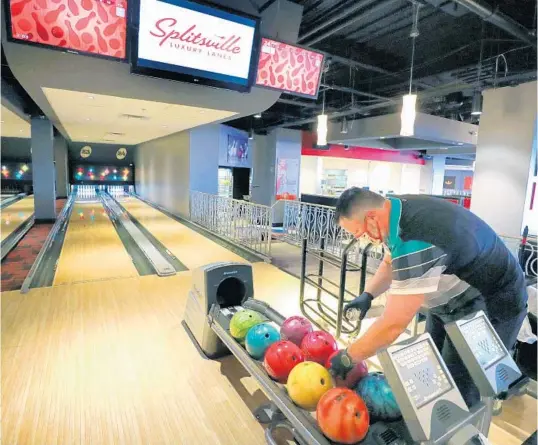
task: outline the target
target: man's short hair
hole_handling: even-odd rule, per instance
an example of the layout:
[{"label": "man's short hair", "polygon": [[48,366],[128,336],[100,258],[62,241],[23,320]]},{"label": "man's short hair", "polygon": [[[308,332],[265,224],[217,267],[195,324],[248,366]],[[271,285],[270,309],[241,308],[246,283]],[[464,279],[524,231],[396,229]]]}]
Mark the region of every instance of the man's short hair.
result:
[{"label": "man's short hair", "polygon": [[351,187],[343,192],[337,201],[336,205],[335,218],[336,222],[338,223],[342,217],[350,218],[356,210],[368,210],[378,208],[382,206],[384,201],[384,197],[372,191],[356,187]]}]

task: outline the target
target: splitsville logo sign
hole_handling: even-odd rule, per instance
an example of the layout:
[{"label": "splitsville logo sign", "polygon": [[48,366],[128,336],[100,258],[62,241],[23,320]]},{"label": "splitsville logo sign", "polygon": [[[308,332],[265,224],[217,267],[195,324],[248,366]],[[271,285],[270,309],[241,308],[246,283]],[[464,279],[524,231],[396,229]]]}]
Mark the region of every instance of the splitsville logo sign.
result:
[{"label": "splitsville logo sign", "polygon": [[[141,0],[138,55],[139,59],[211,72],[248,79],[254,34],[254,20],[251,26],[233,21],[232,18],[238,17],[212,8],[181,0]],[[238,20],[248,20],[239,16]]]}]

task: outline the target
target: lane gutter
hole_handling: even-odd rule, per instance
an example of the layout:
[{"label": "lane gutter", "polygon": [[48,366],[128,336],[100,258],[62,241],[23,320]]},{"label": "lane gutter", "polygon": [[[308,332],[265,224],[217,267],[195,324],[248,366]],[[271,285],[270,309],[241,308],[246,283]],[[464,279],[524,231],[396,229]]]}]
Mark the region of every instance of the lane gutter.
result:
[{"label": "lane gutter", "polygon": [[177,272],[186,271],[190,269],[184,264],[169,250],[143,225],[139,222],[137,218],[132,215],[118,200],[111,196],[118,206],[130,219],[133,223],[144,235],[153,245],[174,267]]}]

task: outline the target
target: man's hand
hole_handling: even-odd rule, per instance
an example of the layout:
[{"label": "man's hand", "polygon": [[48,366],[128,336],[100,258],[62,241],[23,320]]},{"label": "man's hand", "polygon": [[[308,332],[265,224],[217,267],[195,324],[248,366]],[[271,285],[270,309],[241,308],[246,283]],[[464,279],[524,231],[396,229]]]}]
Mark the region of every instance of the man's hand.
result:
[{"label": "man's hand", "polygon": [[364,319],[365,316],[368,310],[370,309],[373,298],[372,294],[367,292],[363,292],[360,296],[356,297],[353,301],[344,306],[344,315],[350,309],[354,308],[360,312],[360,320]]},{"label": "man's hand", "polygon": [[343,380],[346,378],[348,373],[353,369],[354,365],[352,361],[351,357],[344,348],[334,355],[330,361],[330,366],[329,371],[335,378],[339,378]]}]

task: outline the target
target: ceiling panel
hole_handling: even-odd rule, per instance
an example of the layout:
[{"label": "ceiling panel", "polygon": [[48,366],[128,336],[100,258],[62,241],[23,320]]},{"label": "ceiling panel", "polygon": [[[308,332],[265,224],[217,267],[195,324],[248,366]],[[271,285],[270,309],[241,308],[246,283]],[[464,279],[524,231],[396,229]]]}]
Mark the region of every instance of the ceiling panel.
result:
[{"label": "ceiling panel", "polygon": [[2,104],[1,111],[1,136],[4,137],[30,138],[30,126],[29,122],[23,119],[4,106]]},{"label": "ceiling panel", "polygon": [[72,141],[102,143],[113,143],[133,145],[234,116],[235,112],[126,98],[51,88],[43,88],[43,92],[54,111],[58,119]]}]

